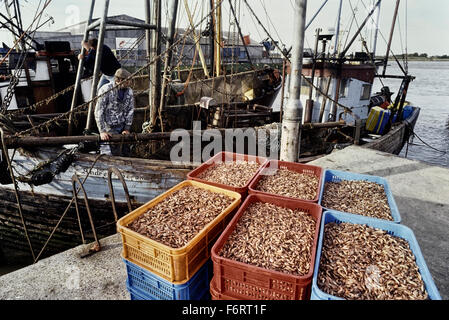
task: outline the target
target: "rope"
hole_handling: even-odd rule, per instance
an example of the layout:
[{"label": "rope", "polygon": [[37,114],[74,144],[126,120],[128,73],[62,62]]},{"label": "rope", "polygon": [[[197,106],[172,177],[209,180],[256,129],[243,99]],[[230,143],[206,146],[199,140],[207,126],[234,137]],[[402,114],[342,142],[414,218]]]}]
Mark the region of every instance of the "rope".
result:
[{"label": "rope", "polygon": [[409,129],[413,136],[419,139],[424,145],[433,150],[443,154],[443,155],[448,153],[447,151],[443,151],[436,148],[432,146],[426,142],[421,138],[417,135],[413,128],[410,124],[407,124],[408,129]]},{"label": "rope", "polygon": [[10,173],[14,188],[15,195],[18,207],[18,209],[20,217],[24,230],[25,234],[33,259],[35,259],[35,255],[34,252],[25,222],[22,210],[21,200],[19,194],[16,180],[12,169],[11,160],[9,157],[8,150],[5,143],[4,138],[4,132],[2,128],[0,126],[1,141],[2,145],[2,149],[5,155],[6,161],[7,159],[8,169]]}]

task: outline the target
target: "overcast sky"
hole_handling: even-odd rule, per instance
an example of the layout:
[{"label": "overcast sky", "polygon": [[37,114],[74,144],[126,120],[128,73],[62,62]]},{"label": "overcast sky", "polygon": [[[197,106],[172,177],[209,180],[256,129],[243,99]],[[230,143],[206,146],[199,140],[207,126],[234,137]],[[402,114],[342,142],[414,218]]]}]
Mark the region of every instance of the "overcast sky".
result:
[{"label": "overcast sky", "polygon": [[[449,0],[402,0],[399,19],[397,23],[394,43],[392,48],[395,54],[400,54],[407,48],[409,53],[418,52],[433,55],[449,54],[449,43],[448,39],[449,25]],[[289,47],[293,40],[294,0],[247,0],[254,10],[259,18],[274,38]],[[56,30],[80,21],[86,21],[91,0],[53,0],[47,9],[46,14],[54,18],[55,23],[46,25],[39,30]],[[368,8],[373,6],[374,0],[343,0],[343,5],[341,27],[342,31],[346,31],[340,38],[343,44],[347,41],[349,29],[351,36],[367,16]],[[327,4],[307,31],[305,47],[314,47],[314,36],[316,28],[336,27],[339,0],[328,0]],[[381,31],[378,42],[378,54],[384,54],[391,26],[394,8],[396,1],[392,0],[382,0],[380,27]],[[139,18],[144,19],[143,0],[111,0],[109,15],[127,14]],[[263,30],[252,17],[242,0],[236,0],[241,3],[240,20],[244,34],[250,34],[252,39],[259,41],[267,37]],[[20,0],[22,7],[24,26],[28,27],[38,3],[38,0]],[[188,0],[192,12],[196,9],[195,21],[199,22],[201,18],[207,11],[208,0]],[[307,15],[308,22],[325,0],[308,0]],[[228,31],[230,16],[229,7],[227,1],[223,11],[224,29]],[[187,22],[183,4],[184,0],[179,1],[182,11],[180,25],[185,26]],[[11,40],[11,36],[3,30],[0,34],[0,40],[9,44]],[[103,0],[97,0],[96,17],[100,15],[103,9]],[[372,43],[372,32],[368,31],[362,33],[370,45]],[[167,8],[171,0],[163,0],[164,17],[166,17]],[[359,39],[353,46],[353,51],[361,51],[361,43]],[[0,7],[4,13],[3,0]],[[46,20],[49,16],[44,16],[42,22]],[[355,21],[352,9],[355,9]],[[374,22],[374,18],[369,22]]]}]

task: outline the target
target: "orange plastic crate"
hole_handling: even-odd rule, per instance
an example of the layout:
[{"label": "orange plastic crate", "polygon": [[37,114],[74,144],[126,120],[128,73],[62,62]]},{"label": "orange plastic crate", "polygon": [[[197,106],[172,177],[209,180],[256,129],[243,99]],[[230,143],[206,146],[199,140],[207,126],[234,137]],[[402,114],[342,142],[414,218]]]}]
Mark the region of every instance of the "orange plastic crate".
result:
[{"label": "orange plastic crate", "polygon": [[[319,199],[322,182],[323,171],[324,171],[321,167],[297,163],[287,162],[276,160],[269,160],[263,167],[252,181],[249,186],[249,194],[255,194],[274,196],[286,199],[295,200],[301,200],[303,201],[317,203]],[[318,177],[319,181],[318,185],[316,189],[316,195],[313,200],[309,200],[268,193],[260,191],[256,189],[258,183],[265,173],[269,172],[276,169],[285,169],[299,173],[304,174],[309,174]]]},{"label": "orange plastic crate", "polygon": [[[215,292],[210,291],[217,297],[221,297],[242,300],[306,300],[310,299],[311,287],[315,261],[322,211],[321,206],[310,202],[306,202],[298,200],[290,200],[278,197],[259,195],[250,195],[242,205],[229,225],[212,248],[212,258],[214,270],[214,277],[210,288],[214,288]],[[266,269],[224,258],[219,254],[224,245],[236,227],[239,220],[250,205],[255,202],[270,203],[282,207],[293,209],[299,209],[308,213],[313,217],[316,222],[316,231],[315,231],[310,264],[310,268],[308,274],[303,276],[297,276],[272,270]]]},{"label": "orange plastic crate", "polygon": [[[149,271],[174,284],[183,284],[190,280],[193,275],[199,270],[210,257],[210,251],[212,246],[229,223],[241,202],[241,197],[238,193],[193,181],[184,181],[151,201],[120,219],[117,223],[117,231],[121,233],[123,245],[123,258],[144,268]],[[155,206],[166,198],[171,194],[187,186],[192,186],[217,193],[224,194],[234,199],[234,202],[217,217],[207,225],[184,247],[175,249],[148,238],[138,233],[131,230],[127,226],[142,215],[151,208]]]},{"label": "orange plastic crate", "polygon": [[[197,168],[188,174],[188,179],[196,181],[210,185],[240,193],[243,200],[248,194],[248,188],[251,182],[256,176],[262,168],[268,161],[266,158],[249,155],[232,153],[233,152],[220,152]],[[205,180],[197,177],[209,168],[217,163],[227,162],[228,161],[249,161],[256,162],[260,164],[258,171],[247,181],[243,187],[235,187]]]}]

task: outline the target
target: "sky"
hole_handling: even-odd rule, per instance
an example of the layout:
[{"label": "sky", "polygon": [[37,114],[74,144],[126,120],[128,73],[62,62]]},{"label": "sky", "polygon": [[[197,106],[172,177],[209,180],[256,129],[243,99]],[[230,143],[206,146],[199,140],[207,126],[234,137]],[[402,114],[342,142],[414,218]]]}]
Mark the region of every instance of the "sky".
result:
[{"label": "sky", "polygon": [[[402,0],[392,47],[395,54],[420,52],[432,55],[438,55],[449,54],[449,41],[447,41],[449,29],[449,0]],[[294,11],[293,5],[296,0],[247,0],[261,21],[274,39],[278,40],[287,47],[291,46],[295,35],[293,31]],[[47,8],[41,22],[46,21],[50,16],[54,18],[54,24],[47,23],[39,30],[44,31],[57,30],[87,19],[90,4],[91,0],[52,0]],[[371,0],[343,0],[343,6],[341,20],[341,46],[346,43],[366,17],[369,9],[377,1]],[[306,31],[305,48],[313,48],[315,41],[315,31],[318,27],[324,30],[337,27],[337,20],[339,0],[329,0],[315,20]],[[380,30],[377,46],[377,54],[381,55],[385,53],[392,23],[396,0],[383,0],[381,6],[381,13],[379,26]],[[241,3],[239,18],[244,35],[249,34],[253,40],[260,41],[268,37],[249,12],[243,0],[231,0],[237,3]],[[144,19],[144,0],[111,0],[109,15],[125,14]],[[24,27],[28,27],[32,20],[39,1],[35,0],[20,0],[22,8]],[[207,11],[209,0],[187,0],[191,11],[195,13],[195,21],[199,22],[201,18]],[[308,0],[306,21],[308,22],[325,1],[321,0]],[[226,0],[223,10],[224,30],[229,30],[230,10]],[[182,11],[179,21],[179,26],[186,26],[188,22],[184,8],[184,0],[179,0]],[[99,17],[102,13],[104,5],[104,0],[97,0],[96,8],[94,16]],[[163,0],[164,25],[167,23],[168,10],[171,0]],[[4,31],[0,31],[0,41],[11,44],[11,35]],[[373,41],[373,31],[367,31],[362,34],[371,47]],[[361,43],[358,39],[354,44],[351,51],[361,51]],[[368,24],[369,30],[375,30],[375,14]],[[4,13],[3,0],[0,7]]]}]

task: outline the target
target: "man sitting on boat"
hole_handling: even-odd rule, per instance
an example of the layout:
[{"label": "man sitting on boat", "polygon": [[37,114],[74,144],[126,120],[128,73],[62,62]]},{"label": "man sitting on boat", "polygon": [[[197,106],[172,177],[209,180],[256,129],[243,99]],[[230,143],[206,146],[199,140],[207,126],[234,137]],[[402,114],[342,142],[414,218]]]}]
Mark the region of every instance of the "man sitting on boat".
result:
[{"label": "man sitting on boat", "polygon": [[[121,68],[121,65],[111,50],[107,45],[103,45],[103,49],[100,70],[102,73],[98,86],[98,90],[106,84],[114,82],[114,75],[117,70]],[[85,67],[93,71],[95,64],[96,54],[98,43],[98,39],[91,39],[88,41],[82,42],[82,46],[85,48],[86,52],[83,56],[82,52],[78,57],[79,60],[84,59]]]},{"label": "man sitting on boat", "polygon": [[[134,96],[133,91],[130,87],[130,83],[129,79],[132,75],[126,70],[121,68],[116,71],[113,83],[107,84],[101,88],[98,94],[100,96],[95,109],[95,117],[102,141],[110,141],[110,134],[130,134],[130,130],[133,122],[134,112]],[[102,145],[101,152],[108,155],[119,156],[129,156],[130,150],[128,145],[124,144],[112,145]]]}]

